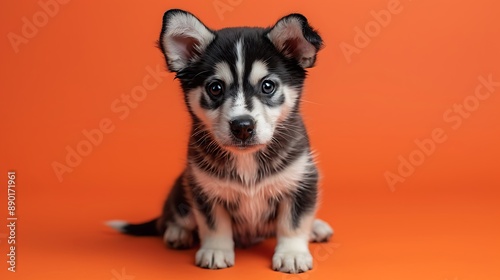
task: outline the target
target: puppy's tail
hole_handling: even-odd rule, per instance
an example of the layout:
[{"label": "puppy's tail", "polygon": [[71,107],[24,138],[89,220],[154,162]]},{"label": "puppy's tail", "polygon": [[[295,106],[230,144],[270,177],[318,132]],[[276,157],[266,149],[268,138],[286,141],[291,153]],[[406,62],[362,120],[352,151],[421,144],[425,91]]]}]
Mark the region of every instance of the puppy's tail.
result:
[{"label": "puppy's tail", "polygon": [[160,234],[157,227],[158,218],[154,219],[144,223],[136,224],[131,224],[125,221],[120,220],[116,220],[106,221],[106,225],[122,233],[135,236],[159,236]]}]

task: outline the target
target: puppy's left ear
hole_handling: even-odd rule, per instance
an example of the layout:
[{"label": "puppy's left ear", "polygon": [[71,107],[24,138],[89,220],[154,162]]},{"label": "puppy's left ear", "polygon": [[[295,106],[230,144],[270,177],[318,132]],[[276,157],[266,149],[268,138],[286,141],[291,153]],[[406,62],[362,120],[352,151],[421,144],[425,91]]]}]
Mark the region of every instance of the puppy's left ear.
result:
[{"label": "puppy's left ear", "polygon": [[319,35],[308,23],[307,18],[300,14],[291,14],[280,19],[268,32],[267,36],[279,51],[287,57],[295,58],[303,68],[308,68],[313,66],[315,62],[317,53],[323,45],[323,41]]}]

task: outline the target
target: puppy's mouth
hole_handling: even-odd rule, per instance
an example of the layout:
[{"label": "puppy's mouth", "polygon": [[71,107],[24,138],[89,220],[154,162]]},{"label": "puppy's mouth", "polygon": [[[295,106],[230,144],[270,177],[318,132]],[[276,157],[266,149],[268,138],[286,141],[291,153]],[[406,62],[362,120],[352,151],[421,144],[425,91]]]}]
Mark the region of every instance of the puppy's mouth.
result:
[{"label": "puppy's mouth", "polygon": [[265,146],[264,144],[254,143],[247,143],[243,142],[239,141],[241,142],[234,142],[228,145],[224,145],[224,148],[232,152],[241,153],[255,152],[261,149]]}]

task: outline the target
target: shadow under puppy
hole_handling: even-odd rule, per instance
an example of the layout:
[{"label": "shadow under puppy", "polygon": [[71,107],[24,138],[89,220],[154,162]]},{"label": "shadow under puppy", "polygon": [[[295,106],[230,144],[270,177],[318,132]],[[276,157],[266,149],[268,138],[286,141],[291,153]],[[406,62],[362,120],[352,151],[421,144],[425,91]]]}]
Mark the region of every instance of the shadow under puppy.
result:
[{"label": "shadow under puppy", "polygon": [[125,233],[133,235],[162,235],[166,244],[173,248],[192,248],[199,239],[201,247],[196,253],[195,264],[201,267],[215,269],[230,267],[235,263],[234,247],[251,245],[267,237],[276,236],[277,243],[272,261],[273,269],[289,273],[297,273],[312,270],[313,260],[308,248],[308,241],[325,242],[334,233],[328,224],[315,218],[318,195],[318,173],[310,148],[308,136],[299,110],[306,69],[313,66],[323,41],[304,16],[297,14],[288,15],[269,28],[226,28],[216,31],[208,28],[192,14],[181,10],[168,10],[164,16],[159,45],[165,56],[168,68],[181,83],[187,108],[192,119],[191,135],[189,140],[187,166],[174,185],[165,203],[161,217],[143,224],[131,224],[121,221],[110,221],[109,225]]}]

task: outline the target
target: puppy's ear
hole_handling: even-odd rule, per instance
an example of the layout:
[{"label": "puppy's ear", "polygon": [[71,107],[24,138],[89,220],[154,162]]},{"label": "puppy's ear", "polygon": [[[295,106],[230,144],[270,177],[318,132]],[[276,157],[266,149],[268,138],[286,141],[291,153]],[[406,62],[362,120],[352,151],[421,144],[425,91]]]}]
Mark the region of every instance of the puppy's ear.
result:
[{"label": "puppy's ear", "polygon": [[307,18],[300,14],[291,14],[281,19],[271,28],[267,34],[268,37],[278,50],[287,57],[295,58],[303,68],[308,68],[313,66],[316,58],[316,54],[322,46],[322,40],[318,33],[308,24]]},{"label": "puppy's ear", "polygon": [[198,19],[190,13],[177,9],[169,10],[164,13],[162,30],[160,36],[159,45],[165,56],[167,63],[168,69],[173,72],[177,72],[186,67],[191,62],[196,60],[205,49],[213,40],[215,36],[214,32],[209,29]]}]

